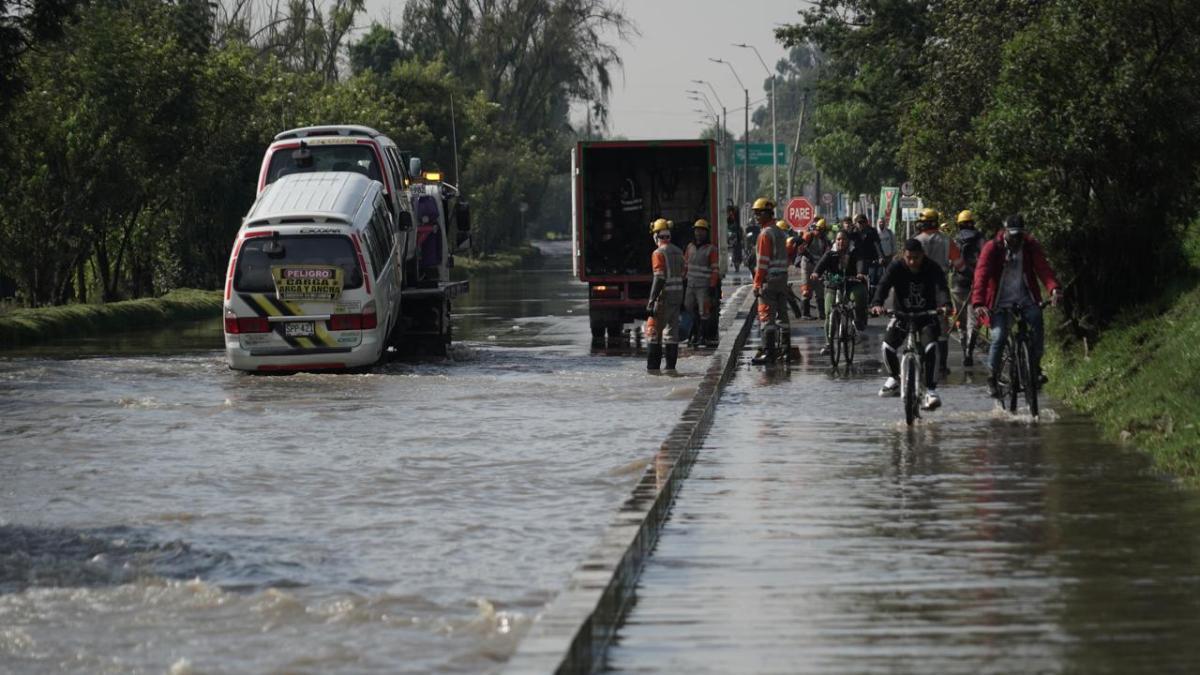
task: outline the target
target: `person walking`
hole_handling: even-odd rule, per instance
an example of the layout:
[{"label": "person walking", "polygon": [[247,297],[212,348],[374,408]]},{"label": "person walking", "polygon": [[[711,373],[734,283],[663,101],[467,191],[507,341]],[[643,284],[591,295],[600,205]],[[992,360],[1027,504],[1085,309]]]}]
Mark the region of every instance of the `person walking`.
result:
[{"label": "person walking", "polygon": [[971,305],[971,294],[977,262],[985,239],[976,228],[974,214],[969,210],[962,210],[956,218],[958,230],[954,241],[958,248],[962,264],[951,272],[951,293],[954,300],[963,354],[963,367],[970,367],[974,365],[974,351],[977,339],[978,322]]},{"label": "person walking", "polygon": [[684,259],[683,252],[671,242],[671,222],[660,217],[651,224],[651,232],[657,247],[651,254],[652,282],[647,309],[648,316],[645,326],[645,333],[648,345],[647,371],[658,372],[665,354],[667,372],[674,372],[678,354],[680,308],[683,301]]},{"label": "person walking", "polygon": [[[710,226],[707,220],[699,219],[694,222],[693,240],[686,248],[684,255],[686,285],[683,308],[692,314],[693,326],[689,339],[689,344],[694,347],[700,343],[702,334],[707,331],[714,301],[714,293],[719,292],[720,281],[719,262],[719,252],[710,240]],[[707,345],[712,336],[704,334],[704,340]]]},{"label": "person walking", "polygon": [[774,354],[775,350],[782,342],[781,330],[791,331],[787,310],[789,290],[787,283],[788,264],[787,253],[787,234],[774,224],[774,203],[769,199],[760,197],[753,203],[752,210],[760,229],[757,245],[757,253],[753,287],[757,301],[760,330],[763,337],[763,346],[752,362],[762,363]]},{"label": "person walking", "polygon": [[890,264],[896,253],[896,246],[894,233],[890,229],[888,223],[881,217],[877,222],[877,234],[879,241],[879,248],[881,256],[881,261],[879,266],[874,269],[876,273],[872,281],[872,285],[877,285],[884,269]]},{"label": "person walking", "polygon": [[824,290],[823,280],[819,276],[813,281],[812,276],[819,261],[831,245],[828,235],[828,225],[823,217],[818,217],[805,234],[807,241],[804,252],[800,256],[800,266],[802,282],[801,292],[802,296],[802,316],[806,319],[812,319],[817,318],[812,315],[811,306],[815,296],[820,320],[825,320],[826,314],[823,302]]}]

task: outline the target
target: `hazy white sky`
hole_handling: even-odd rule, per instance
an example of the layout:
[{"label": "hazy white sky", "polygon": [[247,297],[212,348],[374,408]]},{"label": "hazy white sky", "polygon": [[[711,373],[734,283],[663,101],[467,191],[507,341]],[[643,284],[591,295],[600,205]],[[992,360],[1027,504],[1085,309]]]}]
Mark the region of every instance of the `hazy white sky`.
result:
[{"label": "hazy white sky", "polygon": [[642,33],[619,47],[625,62],[623,75],[617,74],[610,102],[610,132],[632,138],[694,137],[705,125],[693,109],[705,107],[689,99],[686,89],[700,89],[718,107],[707,87],[690,82],[698,79],[710,82],[729,111],[729,128],[740,135],[743,125],[744,94],[727,66],[708,61],[709,57],[728,60],[750,92],[751,112],[757,107],[753,102],[765,97],[763,86],[768,75],[752,50],[733,47],[732,43],[753,44],[770,70],[787,52],[774,38],[774,29],[781,24],[797,22],[802,0],[624,0],[625,11]]},{"label": "hazy white sky", "polygon": [[[750,92],[752,113],[759,104],[753,102],[765,98],[763,87],[767,74],[751,50],[732,47],[732,43],[754,44],[770,69],[787,51],[772,37],[777,25],[796,22],[803,0],[618,0],[641,33],[618,45],[624,61],[623,73],[616,73],[610,103],[610,132],[631,138],[694,138],[704,126],[700,115],[691,111],[704,105],[690,100],[684,90],[697,88],[705,92],[714,106],[718,105],[706,86],[692,84],[691,80],[709,80],[729,111],[729,128],[741,135],[744,95],[727,66],[708,61],[710,57],[728,60]],[[398,24],[405,0],[366,0],[368,18]]]}]

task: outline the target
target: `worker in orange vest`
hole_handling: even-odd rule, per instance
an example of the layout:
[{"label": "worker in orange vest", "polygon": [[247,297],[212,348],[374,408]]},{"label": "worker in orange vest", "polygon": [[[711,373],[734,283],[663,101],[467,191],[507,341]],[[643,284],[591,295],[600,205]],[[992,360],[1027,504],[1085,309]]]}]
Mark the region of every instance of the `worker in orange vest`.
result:
[{"label": "worker in orange vest", "polygon": [[648,345],[647,370],[653,372],[659,371],[665,353],[667,371],[674,372],[678,355],[678,339],[680,311],[683,299],[684,259],[682,251],[671,243],[671,221],[660,218],[652,222],[651,232],[658,247],[652,253],[651,267],[653,275],[649,301],[647,305],[648,316],[645,326],[645,334]]},{"label": "worker in orange vest", "polygon": [[[710,239],[710,225],[706,219],[697,219],[694,224],[693,241],[689,243],[684,255],[686,286],[683,307],[693,315],[693,328],[688,342],[693,346],[698,344],[707,327],[720,286],[719,261],[719,252]],[[711,336],[703,335],[707,344]]]},{"label": "worker in orange vest", "polygon": [[757,299],[759,321],[762,338],[762,347],[754,359],[754,363],[762,363],[777,356],[777,350],[785,338],[780,333],[781,329],[791,331],[787,312],[789,291],[787,283],[788,265],[787,234],[775,225],[774,209],[775,205],[770,199],[758,198],[752,206],[753,215],[761,228],[757,244],[757,254],[754,278],[754,292]]}]

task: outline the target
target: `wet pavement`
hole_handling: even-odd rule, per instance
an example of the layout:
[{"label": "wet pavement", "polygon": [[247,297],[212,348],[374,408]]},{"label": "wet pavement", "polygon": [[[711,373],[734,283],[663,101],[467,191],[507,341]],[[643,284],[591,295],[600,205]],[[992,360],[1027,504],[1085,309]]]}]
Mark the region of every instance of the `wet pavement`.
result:
[{"label": "wet pavement", "polygon": [[75,341],[0,355],[0,641],[0,672],[41,673],[484,673],[500,667],[535,617],[562,587],[658,448],[663,430],[648,419],[678,417],[694,391],[705,357],[681,357],[679,377],[649,376],[640,358],[591,356],[584,286],[572,281],[566,256],[544,269],[473,276],[471,294],[455,306],[455,349],[449,360],[391,362],[363,374],[246,375],[225,365],[218,320],[164,331]]},{"label": "wet pavement", "polygon": [[881,376],[877,325],[851,374],[832,374],[818,351],[820,328],[808,321],[793,326],[804,361],[792,366],[751,367],[746,361],[723,394],[712,427],[641,577],[634,606],[608,655],[609,670],[620,673],[1200,673],[1200,506],[1200,495],[1152,473],[1138,453],[1099,440],[1091,421],[1049,400],[1039,420],[1003,413],[985,396],[982,367],[964,375],[960,367],[940,389],[945,405],[908,429],[899,399],[877,399]]}]

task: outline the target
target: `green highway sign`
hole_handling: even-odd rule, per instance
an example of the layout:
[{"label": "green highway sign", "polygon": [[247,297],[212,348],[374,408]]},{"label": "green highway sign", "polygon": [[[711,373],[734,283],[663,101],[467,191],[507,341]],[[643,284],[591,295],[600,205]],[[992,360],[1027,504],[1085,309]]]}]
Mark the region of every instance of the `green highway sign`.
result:
[{"label": "green highway sign", "polygon": [[[749,148],[749,162],[751,166],[772,166],[771,143],[750,143]],[[734,143],[734,160],[735,166],[741,166],[745,164],[745,157],[746,143]],[[787,165],[787,144],[775,144],[776,164]]]}]

